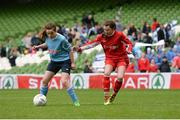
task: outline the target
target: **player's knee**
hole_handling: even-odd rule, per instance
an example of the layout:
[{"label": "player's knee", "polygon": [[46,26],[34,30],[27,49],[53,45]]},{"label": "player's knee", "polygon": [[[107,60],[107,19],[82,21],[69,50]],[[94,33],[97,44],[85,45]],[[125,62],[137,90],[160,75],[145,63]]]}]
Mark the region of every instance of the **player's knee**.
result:
[{"label": "player's knee", "polygon": [[68,80],[61,80],[62,82],[63,88],[67,89],[68,88],[70,87],[70,84]]},{"label": "player's knee", "polygon": [[119,77],[116,79],[120,82],[123,82],[123,77]]}]

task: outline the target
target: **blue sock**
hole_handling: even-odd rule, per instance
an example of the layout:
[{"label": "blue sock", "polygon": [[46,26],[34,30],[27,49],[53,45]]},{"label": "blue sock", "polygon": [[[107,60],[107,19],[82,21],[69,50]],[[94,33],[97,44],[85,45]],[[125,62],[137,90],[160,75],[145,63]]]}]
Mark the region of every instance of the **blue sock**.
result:
[{"label": "blue sock", "polygon": [[76,94],[73,88],[74,87],[71,87],[67,89],[67,91],[73,102],[74,104],[74,102],[78,101],[78,99]]},{"label": "blue sock", "polygon": [[40,94],[42,94],[46,96],[48,92],[48,86],[42,86],[40,89]]}]

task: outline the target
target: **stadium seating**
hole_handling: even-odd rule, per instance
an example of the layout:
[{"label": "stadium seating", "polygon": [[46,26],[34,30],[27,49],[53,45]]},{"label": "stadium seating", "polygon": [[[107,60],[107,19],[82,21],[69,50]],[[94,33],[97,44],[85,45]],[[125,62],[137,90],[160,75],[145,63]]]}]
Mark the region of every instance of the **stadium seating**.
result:
[{"label": "stadium seating", "polygon": [[180,21],[180,13],[179,9],[180,3],[178,0],[150,0],[152,1],[144,0],[134,0],[122,6],[122,19],[121,17],[122,23],[125,25],[129,25],[127,24],[132,23],[136,26],[141,28],[143,23],[143,21],[147,21],[150,25],[152,22],[152,18],[156,17],[157,18],[159,22],[164,24],[169,22],[175,19],[176,20]]},{"label": "stadium seating", "polygon": [[73,25],[75,23],[74,18],[76,17],[81,19],[83,14],[93,12],[95,13],[100,10],[108,8],[109,5],[111,5],[111,2],[107,0],[98,0],[100,1],[89,0],[85,1],[81,0],[72,1],[68,0],[54,1],[56,0],[48,0],[42,1],[40,0],[36,2],[31,4],[23,5],[19,5],[11,7],[1,7],[0,10],[0,37],[0,41],[5,39],[7,37],[11,36],[15,38],[16,38],[20,35],[23,35],[29,31],[34,31],[38,29],[48,22],[51,21],[61,24],[63,24],[67,23],[66,26],[69,27]]}]

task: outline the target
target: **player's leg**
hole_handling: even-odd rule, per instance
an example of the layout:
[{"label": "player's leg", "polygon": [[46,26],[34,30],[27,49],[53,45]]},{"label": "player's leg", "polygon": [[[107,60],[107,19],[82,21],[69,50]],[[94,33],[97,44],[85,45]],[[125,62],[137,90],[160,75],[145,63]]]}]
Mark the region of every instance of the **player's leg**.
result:
[{"label": "player's leg", "polygon": [[122,85],[123,81],[124,73],[125,75],[126,66],[119,66],[117,69],[117,80],[115,81],[114,90],[114,91],[109,100],[109,101],[111,104],[114,100]]},{"label": "player's leg", "polygon": [[46,96],[48,92],[48,84],[52,77],[55,75],[54,72],[48,71],[46,71],[44,76],[43,77],[42,81],[42,85],[40,89],[40,94],[42,94]]},{"label": "player's leg", "polygon": [[62,69],[61,80],[63,85],[67,90],[67,92],[70,97],[72,101],[75,106],[80,106],[80,104],[77,96],[73,87],[70,83],[70,73],[71,63],[69,60],[63,63],[65,64],[62,65]]},{"label": "player's leg", "polygon": [[107,103],[110,96],[109,92],[110,94],[110,77],[111,73],[113,70],[113,66],[111,64],[107,64],[105,65],[104,76],[103,82],[104,94],[104,104],[106,104]]},{"label": "player's leg", "polygon": [[51,61],[48,65],[47,70],[45,73],[45,75],[43,77],[42,81],[42,85],[40,89],[40,94],[42,94],[46,96],[48,92],[48,84],[52,77],[58,72],[60,68],[56,62]]}]

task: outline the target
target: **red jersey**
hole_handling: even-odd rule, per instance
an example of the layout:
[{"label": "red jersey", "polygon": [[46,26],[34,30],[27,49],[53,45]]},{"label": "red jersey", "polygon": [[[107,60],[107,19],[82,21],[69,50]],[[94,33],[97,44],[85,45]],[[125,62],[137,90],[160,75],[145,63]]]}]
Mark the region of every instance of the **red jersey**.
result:
[{"label": "red jersey", "polygon": [[90,42],[89,42],[80,48],[84,50],[85,49],[91,48],[99,44],[101,44],[105,54],[106,60],[109,59],[121,59],[128,58],[127,55],[127,51],[130,52],[132,51],[132,42],[121,32],[114,31],[116,32],[111,36],[109,37],[110,36],[105,36],[102,34],[98,35],[94,41]]},{"label": "red jersey", "polygon": [[175,56],[177,57],[174,57],[173,62],[173,66],[179,69],[180,67],[180,57],[179,56]]},{"label": "red jersey", "polygon": [[126,71],[126,72],[131,73],[135,72],[134,64],[132,63],[130,63],[127,68]]},{"label": "red jersey", "polygon": [[159,25],[159,23],[157,22],[153,22],[152,27],[151,25],[151,30],[153,31],[157,30],[156,29]]},{"label": "red jersey", "polygon": [[138,68],[141,72],[141,70],[146,70],[146,72],[149,68],[149,60],[146,58],[140,58],[138,61]]},{"label": "red jersey", "polygon": [[149,70],[147,71],[152,72],[157,72],[158,70],[158,66],[155,64],[150,64],[149,66]]}]

